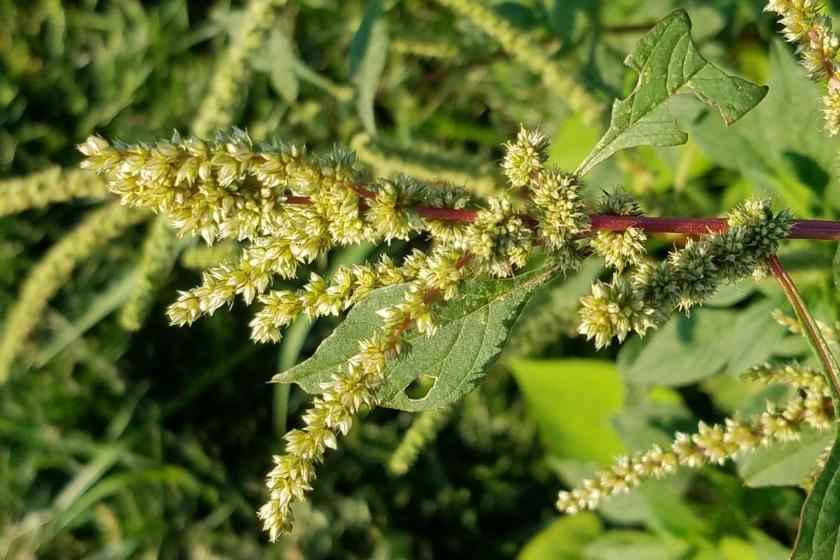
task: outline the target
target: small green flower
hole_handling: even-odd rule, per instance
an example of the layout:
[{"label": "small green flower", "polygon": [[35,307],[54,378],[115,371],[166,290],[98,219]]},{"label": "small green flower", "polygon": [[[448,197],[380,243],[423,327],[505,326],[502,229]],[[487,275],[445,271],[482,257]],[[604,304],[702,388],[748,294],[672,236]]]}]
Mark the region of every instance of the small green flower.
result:
[{"label": "small green flower", "polygon": [[646,304],[640,292],[633,288],[630,282],[615,274],[611,283],[597,282],[592,285],[591,294],[581,298],[581,308],[579,314],[581,321],[578,331],[589,339],[594,339],[597,348],[607,347],[615,337],[621,343],[631,331],[643,335],[650,328],[656,327],[664,318],[662,313]]},{"label": "small green flower", "polygon": [[531,131],[521,128],[515,142],[509,142],[504,145],[505,155],[502,164],[502,169],[513,188],[520,188],[528,186],[531,182],[542,169],[547,157],[546,149],[548,145],[548,139],[540,132],[535,130]]}]

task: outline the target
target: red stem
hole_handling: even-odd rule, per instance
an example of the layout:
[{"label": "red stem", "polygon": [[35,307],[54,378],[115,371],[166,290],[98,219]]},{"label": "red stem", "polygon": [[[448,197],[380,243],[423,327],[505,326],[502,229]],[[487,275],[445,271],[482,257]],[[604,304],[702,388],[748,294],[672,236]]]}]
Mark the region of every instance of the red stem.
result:
[{"label": "red stem", "polygon": [[[619,232],[631,227],[637,227],[648,233],[695,235],[701,235],[726,231],[728,222],[723,218],[709,218],[628,216],[592,214],[590,232],[611,231]],[[789,238],[798,239],[840,240],[840,222],[821,220],[795,220],[792,225]],[[468,222],[475,221],[477,210],[441,208],[419,206],[412,208],[424,218],[442,220]],[[291,204],[311,204],[311,198],[304,196],[287,196],[285,202]],[[377,195],[373,192],[354,185],[353,189],[366,199],[373,199]],[[526,216],[529,222],[534,221]]]},{"label": "red stem", "polygon": [[[727,221],[723,218],[689,218],[655,217],[618,216],[610,215],[591,215],[591,231],[623,231],[632,226],[640,228],[649,233],[670,233],[690,235],[700,235],[727,231]],[[840,240],[840,222],[820,220],[794,220],[789,237],[795,239],[809,239]]]},{"label": "red stem", "polygon": [[[789,274],[775,254],[765,260],[779,283],[806,331],[806,335],[815,351],[820,362],[825,370],[825,374],[832,386],[835,399],[840,397],[840,381],[837,377],[835,362],[824,342],[818,326],[811,316],[802,297]],[[835,401],[835,408],[840,405]]]}]

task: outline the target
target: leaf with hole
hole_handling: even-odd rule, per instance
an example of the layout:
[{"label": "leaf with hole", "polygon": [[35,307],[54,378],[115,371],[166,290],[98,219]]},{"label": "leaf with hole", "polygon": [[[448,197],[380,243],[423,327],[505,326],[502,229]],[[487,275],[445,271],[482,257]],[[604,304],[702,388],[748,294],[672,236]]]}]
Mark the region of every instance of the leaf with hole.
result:
[{"label": "leaf with hole", "polygon": [[[437,315],[438,331],[430,338],[411,331],[405,338],[411,348],[406,355],[387,364],[385,382],[377,394],[381,405],[408,411],[432,410],[449,405],[472,391],[496,361],[505,343],[511,326],[534,291],[556,272],[554,265],[546,267],[508,279],[470,280],[465,282],[458,298],[442,306]],[[358,341],[372,335],[381,328],[382,320],[377,311],[402,300],[406,286],[401,285],[378,289],[351,310],[347,317],[318,348],[312,357],[287,371],[274,376],[272,382],[294,382],[310,393],[319,393],[321,385],[337,373],[358,350]],[[435,381],[424,398],[410,398],[404,390],[421,376],[429,376]]]}]

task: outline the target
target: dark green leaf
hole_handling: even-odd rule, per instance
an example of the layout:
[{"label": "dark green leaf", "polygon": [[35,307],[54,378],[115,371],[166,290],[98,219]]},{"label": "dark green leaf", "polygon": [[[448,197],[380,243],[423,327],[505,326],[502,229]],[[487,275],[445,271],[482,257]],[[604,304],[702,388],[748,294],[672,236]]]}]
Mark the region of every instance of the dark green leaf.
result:
[{"label": "dark green leaf", "polygon": [[578,168],[577,173],[582,175],[619,150],[643,145],[666,146],[681,144],[687,140],[687,135],[679,129],[667,109],[667,102],[674,96],[681,93],[695,93],[704,103],[716,107],[727,125],[735,122],[761,101],[767,90],[742,79],[727,75],[702,57],[690,39],[691,23],[685,10],[678,10],[663,20],[640,40],[625,60],[628,66],[640,74],[636,88],[628,98],[614,101],[610,127],[596,146]]},{"label": "dark green leaf", "polygon": [[840,449],[835,435],[835,441],[825,465],[806,500],[802,510],[800,525],[791,560],[835,560],[840,558],[840,545],[838,541],[840,525]]},{"label": "dark green leaf", "polygon": [[[449,405],[470,392],[493,365],[502,349],[510,327],[533,292],[556,271],[555,267],[546,267],[510,279],[466,281],[459,297],[441,308],[437,317],[438,330],[433,337],[425,337],[413,331],[405,337],[410,346],[409,354],[388,364],[385,383],[377,395],[382,406],[414,411],[436,409]],[[295,382],[312,394],[319,392],[321,384],[329,380],[358,350],[358,341],[372,335],[381,327],[382,321],[376,311],[403,300],[404,285],[378,289],[352,309],[348,316],[320,346],[312,357],[293,368],[274,377],[273,382]],[[413,381],[424,375],[434,378],[434,385],[425,397],[418,399],[409,398],[404,391]]]}]

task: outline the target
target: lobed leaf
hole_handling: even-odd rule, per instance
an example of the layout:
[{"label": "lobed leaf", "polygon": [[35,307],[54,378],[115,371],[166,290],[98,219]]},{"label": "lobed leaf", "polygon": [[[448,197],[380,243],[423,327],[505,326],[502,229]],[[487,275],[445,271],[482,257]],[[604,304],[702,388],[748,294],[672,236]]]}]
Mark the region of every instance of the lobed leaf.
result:
[{"label": "lobed leaf", "polygon": [[667,102],[674,96],[681,93],[693,93],[706,104],[716,107],[727,125],[735,122],[760,102],[767,92],[767,87],[760,87],[740,78],[728,75],[710,63],[700,55],[691,38],[691,22],[685,10],[677,10],[664,19],[639,41],[625,60],[625,64],[640,74],[635,90],[626,99],[614,101],[610,125],[607,131],[592,151],[579,166],[576,173],[583,176],[596,165],[619,150],[640,146],[669,146],[686,143],[687,135],[677,125],[667,110]]},{"label": "lobed leaf", "polygon": [[[442,307],[437,316],[438,331],[429,338],[413,331],[404,336],[411,349],[406,355],[387,364],[385,382],[377,394],[380,405],[409,411],[431,410],[445,407],[469,393],[490,369],[500,354],[512,325],[533,292],[557,270],[551,265],[508,279],[466,280],[458,298]],[[330,380],[358,350],[358,341],[371,336],[381,328],[382,320],[376,311],[402,301],[405,287],[401,285],[378,289],[351,310],[347,317],[319,347],[311,358],[292,368],[273,377],[272,382],[296,382],[309,393],[319,393],[321,384]],[[404,391],[412,382],[424,375],[434,379],[434,385],[422,399],[411,399]]]}]

